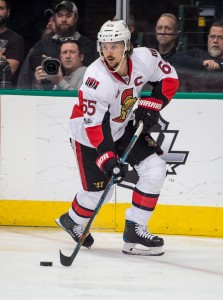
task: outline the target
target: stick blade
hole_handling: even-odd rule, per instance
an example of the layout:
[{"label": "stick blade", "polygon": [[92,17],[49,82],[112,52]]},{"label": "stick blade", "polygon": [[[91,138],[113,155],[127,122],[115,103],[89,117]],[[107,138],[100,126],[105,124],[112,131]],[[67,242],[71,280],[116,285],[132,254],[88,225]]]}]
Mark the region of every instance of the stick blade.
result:
[{"label": "stick blade", "polygon": [[61,249],[60,251],[60,262],[63,266],[67,266],[65,267],[71,266],[72,262],[73,262],[72,257],[66,256],[61,252]]}]

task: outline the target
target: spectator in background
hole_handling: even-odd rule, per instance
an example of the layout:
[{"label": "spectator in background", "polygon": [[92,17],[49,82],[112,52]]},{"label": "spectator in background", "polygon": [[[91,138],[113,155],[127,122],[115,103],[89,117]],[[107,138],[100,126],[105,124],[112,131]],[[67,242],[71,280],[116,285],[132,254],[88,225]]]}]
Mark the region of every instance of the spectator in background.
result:
[{"label": "spectator in background", "polygon": [[[42,81],[47,80],[51,81],[54,85],[53,89],[62,90],[78,90],[82,84],[85,71],[87,67],[83,66],[82,62],[84,58],[84,55],[78,42],[78,41],[71,40],[67,39],[61,46],[60,57],[61,65],[57,74],[55,75],[48,75],[44,70],[42,66],[39,66],[36,68],[35,75],[37,87],[40,90],[42,86]],[[63,77],[62,68],[63,67],[65,74]]]},{"label": "spectator in background", "polygon": [[43,38],[48,35],[50,35],[50,34],[55,32],[55,24],[54,20],[53,11],[51,9],[47,9],[44,13],[45,16],[48,21],[46,26],[44,30],[43,29],[42,38]]},{"label": "spectator in background", "polygon": [[47,36],[39,41],[33,48],[32,54],[30,56],[29,63],[31,69],[35,71],[36,67],[40,65],[44,57],[48,57],[59,58],[61,44],[65,41],[68,37],[78,41],[80,45],[83,50],[84,56],[83,65],[87,66],[94,61],[95,57],[95,48],[93,43],[87,38],[83,36],[76,30],[76,26],[78,18],[78,10],[76,6],[73,2],[67,1],[63,1],[56,5],[54,12],[55,29],[55,33]]},{"label": "spectator in background", "polygon": [[137,47],[141,46],[140,45],[139,43],[140,43],[138,35],[138,32],[136,26],[135,19],[133,15],[129,15],[129,20],[128,27],[130,31],[131,35],[131,43],[134,48]]},{"label": "spectator in background", "polygon": [[181,53],[177,53],[174,57],[173,65],[184,74],[183,78],[184,82],[184,91],[190,92],[194,91],[199,92],[223,92],[222,81],[223,83],[223,21],[215,21],[211,26],[209,31],[207,43],[207,50],[197,49],[191,49],[185,52]]},{"label": "spectator in background", "polygon": [[7,29],[6,23],[10,15],[10,11],[9,2],[8,0],[0,0],[0,54],[1,60],[5,60],[6,65],[9,64],[11,72],[11,82],[13,86],[15,86],[19,69],[24,57],[24,41],[22,37],[20,35],[13,31],[8,28]]},{"label": "spectator in background", "polygon": [[[33,48],[31,48],[26,56],[24,61],[21,67],[17,82],[17,88],[22,89],[32,89],[33,87],[34,75],[34,71],[30,69],[29,65],[29,61]],[[47,9],[44,13],[44,17],[45,16],[47,20],[47,24],[45,28],[42,33],[42,38],[44,38],[48,35],[53,34],[55,31],[55,24],[54,19],[53,12],[51,9]]]},{"label": "spectator in background", "polygon": [[172,57],[176,54],[177,50],[178,38],[179,35],[178,24],[177,18],[173,14],[169,13],[165,13],[161,15],[157,21],[156,26],[156,36],[158,43],[158,50],[161,55],[161,57],[167,61],[170,61]]},{"label": "spectator in background", "polygon": [[[156,23],[156,28],[155,26],[156,34],[156,38],[158,42],[158,46],[157,49],[164,60],[169,62],[175,67],[172,61],[173,58],[177,52],[178,39],[179,33],[178,26],[178,22],[176,16],[170,13],[163,13],[159,18]],[[151,85],[148,82],[143,89],[148,91],[152,89]],[[181,85],[181,80],[180,83]]]}]

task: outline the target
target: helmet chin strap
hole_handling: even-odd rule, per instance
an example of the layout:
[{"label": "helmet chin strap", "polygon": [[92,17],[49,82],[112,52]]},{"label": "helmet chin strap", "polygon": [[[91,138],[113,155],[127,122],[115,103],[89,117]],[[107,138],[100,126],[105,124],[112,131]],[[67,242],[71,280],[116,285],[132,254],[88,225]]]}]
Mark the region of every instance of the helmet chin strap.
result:
[{"label": "helmet chin strap", "polygon": [[114,73],[118,72],[118,71],[120,68],[125,57],[125,52],[124,50],[123,55],[121,61],[119,64],[119,65],[116,69],[112,71],[113,70],[108,70],[112,73]]}]

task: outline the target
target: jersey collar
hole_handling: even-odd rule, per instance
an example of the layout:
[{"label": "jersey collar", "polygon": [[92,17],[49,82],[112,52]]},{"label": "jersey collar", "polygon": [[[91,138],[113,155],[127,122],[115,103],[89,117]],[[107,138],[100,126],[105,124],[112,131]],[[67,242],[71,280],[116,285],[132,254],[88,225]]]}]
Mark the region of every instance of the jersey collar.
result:
[{"label": "jersey collar", "polygon": [[[132,73],[132,62],[131,58],[128,58],[128,70],[129,82],[130,84]],[[122,77],[117,73],[115,73],[111,72],[112,75],[119,81],[127,85],[128,85]],[[105,63],[107,68],[112,71],[112,70],[109,66],[105,60],[104,63]]]}]

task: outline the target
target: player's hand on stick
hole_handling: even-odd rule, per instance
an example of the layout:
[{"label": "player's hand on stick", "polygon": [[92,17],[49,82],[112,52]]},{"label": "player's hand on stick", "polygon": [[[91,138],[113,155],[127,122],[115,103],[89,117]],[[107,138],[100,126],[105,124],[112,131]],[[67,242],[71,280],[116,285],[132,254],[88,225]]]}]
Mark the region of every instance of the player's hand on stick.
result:
[{"label": "player's hand on stick", "polygon": [[163,103],[163,102],[164,101],[153,98],[142,98],[138,100],[138,107],[135,111],[135,124],[137,127],[140,120],[143,121],[144,127],[147,130],[151,129],[156,123],[157,125],[160,115],[159,111],[161,110]]},{"label": "player's hand on stick", "polygon": [[120,163],[117,158],[117,157],[113,151],[107,151],[99,156],[96,160],[96,163],[99,168],[104,172],[106,176],[110,178],[112,176],[114,176],[115,180],[115,184],[117,182],[119,182],[124,178],[126,173],[126,169],[125,165]]}]

